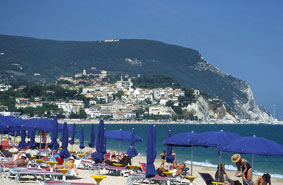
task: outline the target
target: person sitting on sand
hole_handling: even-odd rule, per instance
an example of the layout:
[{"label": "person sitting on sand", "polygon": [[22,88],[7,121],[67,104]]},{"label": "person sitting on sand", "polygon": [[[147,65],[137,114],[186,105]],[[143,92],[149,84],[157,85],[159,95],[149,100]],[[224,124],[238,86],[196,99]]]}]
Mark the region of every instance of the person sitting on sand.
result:
[{"label": "person sitting on sand", "polygon": [[[251,166],[247,161],[246,159],[242,158],[241,158],[240,154],[235,154],[231,157],[231,161],[236,164],[238,170],[235,174],[236,177],[242,177],[243,183],[245,185],[247,181],[249,184],[251,181],[251,176],[252,170]],[[242,174],[241,172],[242,169]]]},{"label": "person sitting on sand", "polygon": [[255,185],[268,185],[266,184],[271,185],[271,179],[270,174],[266,173],[267,174],[264,174],[260,177],[257,178],[254,184]]},{"label": "person sitting on sand", "polygon": [[74,161],[74,157],[71,156],[69,159],[69,161],[64,163],[65,164],[55,164],[54,168],[57,169],[65,168],[69,169],[73,169],[73,170],[76,175],[80,175],[79,174],[77,170],[76,165],[74,163],[75,159]]},{"label": "person sitting on sand", "polygon": [[2,162],[4,161],[0,161],[0,165],[2,166],[7,165],[16,165],[18,167],[22,167],[27,166],[28,162],[29,162],[29,158],[27,158],[26,154],[22,153],[18,153],[16,156],[15,160],[10,162],[4,163]]},{"label": "person sitting on sand", "polygon": [[221,182],[225,182],[225,185],[229,185],[230,184],[229,182],[231,181],[228,175],[225,170],[225,165],[224,163],[220,163],[220,178],[218,177],[219,175],[219,165],[218,165],[216,173],[215,172],[215,177],[216,181]]}]

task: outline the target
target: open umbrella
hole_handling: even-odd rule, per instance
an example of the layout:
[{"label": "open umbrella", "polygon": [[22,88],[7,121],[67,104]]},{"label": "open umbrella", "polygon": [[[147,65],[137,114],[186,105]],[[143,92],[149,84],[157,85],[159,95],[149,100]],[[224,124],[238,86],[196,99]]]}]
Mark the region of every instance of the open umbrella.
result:
[{"label": "open umbrella", "polygon": [[52,131],[54,123],[54,120],[52,120],[41,118],[33,118],[35,119],[30,119],[22,122],[22,125],[27,129],[33,129],[43,131]]},{"label": "open umbrella", "polygon": [[[168,145],[166,149],[166,162],[169,163],[174,163],[172,162],[176,159],[175,158],[172,154],[172,146]],[[171,130],[169,130],[168,133],[168,138],[167,136],[168,140],[171,136]]]},{"label": "open umbrella", "polygon": [[94,124],[91,125],[90,141],[89,144],[88,142],[89,147],[94,148],[95,144],[95,135]]},{"label": "open umbrella", "polygon": [[80,139],[80,143],[79,147],[81,150],[85,148],[84,141],[84,128],[82,125],[81,130]]},{"label": "open umbrella", "polygon": [[[218,150],[226,152],[231,152],[243,154],[251,154],[252,156],[252,168],[253,170],[254,156],[254,155],[271,156],[283,156],[283,146],[271,140],[264,138],[260,137],[256,137],[255,135],[252,137],[242,137],[235,140],[229,144],[225,146],[220,146]],[[251,181],[252,183],[252,178]]]},{"label": "open umbrella", "polygon": [[26,130],[23,128],[22,127],[21,134],[21,140],[18,146],[20,149],[25,149],[27,147],[27,143],[25,142],[26,136]]},{"label": "open umbrella", "polygon": [[191,175],[193,175],[193,146],[198,146],[198,144],[196,140],[195,139],[199,134],[200,133],[196,133],[194,131],[190,132],[180,133],[173,136],[164,141],[163,144],[171,146],[184,147],[191,147]]},{"label": "open umbrella", "polygon": [[72,144],[72,149],[73,151],[73,147],[75,140],[76,128],[76,124],[73,124],[72,128],[73,126],[72,132],[72,136],[70,142],[71,146]]},{"label": "open umbrella", "polygon": [[[132,133],[128,131],[125,131],[121,129],[118,130],[110,130],[105,132],[105,138],[108,139],[112,139],[117,140],[119,141],[118,143],[119,153],[120,151],[120,141],[132,141],[131,140]],[[142,138],[139,136],[135,134],[135,142],[142,142]]]},{"label": "open umbrella", "polygon": [[[104,159],[104,155],[103,151],[104,147],[104,124],[103,120],[100,120],[99,126],[98,129],[97,137],[96,142],[96,152],[91,154],[92,160],[93,160],[100,165],[101,164]],[[99,166],[98,170],[98,174],[100,174],[100,166]]]},{"label": "open umbrella", "polygon": [[[146,158],[147,162],[146,173],[146,178],[151,178],[155,176],[156,175],[156,171],[155,168],[154,163],[156,156],[155,141],[156,143],[156,133],[155,126],[154,126],[151,124],[148,125],[147,139],[147,143]],[[150,184],[150,179],[149,182]]]},{"label": "open umbrella", "polygon": [[67,148],[68,146],[68,126],[66,122],[65,121],[64,125],[62,137],[62,149],[59,154],[61,158],[65,159],[70,157],[70,153]]},{"label": "open umbrella", "polygon": [[[132,132],[122,130],[122,129],[118,130],[110,130],[105,132],[105,138],[108,139],[113,139],[121,141],[130,141],[132,136]],[[142,138],[139,136],[135,134],[135,142],[142,142]]]},{"label": "open umbrella", "polygon": [[130,158],[134,157],[138,155],[138,153],[135,147],[135,134],[134,129],[133,127],[131,137],[130,146],[127,152],[127,154]]},{"label": "open umbrella", "polygon": [[[241,137],[240,135],[234,133],[228,132],[222,130],[220,131],[213,131],[205,132],[200,134],[196,137],[193,139],[197,142],[198,146],[211,147],[217,147],[224,146]],[[221,164],[220,166],[221,160],[221,151],[218,151],[219,159],[218,168],[219,166],[218,173],[219,171],[218,177],[220,177],[220,172]]]}]

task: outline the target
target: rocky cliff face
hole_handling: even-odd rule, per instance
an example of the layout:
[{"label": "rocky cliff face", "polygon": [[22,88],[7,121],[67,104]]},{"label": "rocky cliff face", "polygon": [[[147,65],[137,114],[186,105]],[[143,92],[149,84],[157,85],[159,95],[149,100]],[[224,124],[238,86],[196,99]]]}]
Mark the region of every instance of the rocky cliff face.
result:
[{"label": "rocky cliff face", "polygon": [[185,108],[183,109],[189,114],[191,114],[195,116],[200,120],[206,121],[213,120],[230,120],[235,121],[239,118],[231,112],[229,112],[225,106],[221,101],[212,99],[208,100],[202,97],[203,96],[198,96],[195,102],[195,103],[190,104]]},{"label": "rocky cliff face", "polygon": [[259,121],[268,122],[272,121],[273,119],[272,115],[269,113],[265,106],[261,105],[256,105],[254,98],[253,93],[248,83],[244,81],[237,79],[226,73],[220,70],[216,67],[210,64],[202,58],[202,60],[194,65],[196,70],[205,71],[209,70],[210,71],[223,77],[223,78],[227,78],[231,79],[231,82],[235,88],[241,92],[242,93],[234,93],[232,94],[233,104],[232,109],[235,114],[234,118],[237,119],[242,119]]}]

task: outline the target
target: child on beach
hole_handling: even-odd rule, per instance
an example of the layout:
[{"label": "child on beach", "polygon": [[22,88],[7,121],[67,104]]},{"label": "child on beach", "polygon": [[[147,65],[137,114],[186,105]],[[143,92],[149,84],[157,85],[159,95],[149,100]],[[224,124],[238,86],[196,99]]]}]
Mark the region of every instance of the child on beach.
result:
[{"label": "child on beach", "polygon": [[228,175],[225,170],[225,165],[224,163],[220,163],[220,177],[219,174],[219,166],[218,164],[217,170],[215,174],[215,180],[219,182],[225,182],[225,185],[229,185],[230,184],[229,182],[231,181]]}]

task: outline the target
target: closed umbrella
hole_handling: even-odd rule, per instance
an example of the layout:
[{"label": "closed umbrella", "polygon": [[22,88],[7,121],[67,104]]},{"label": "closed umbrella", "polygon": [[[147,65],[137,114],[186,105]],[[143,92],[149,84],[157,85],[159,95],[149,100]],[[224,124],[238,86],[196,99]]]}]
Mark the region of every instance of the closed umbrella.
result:
[{"label": "closed umbrella", "polygon": [[94,148],[95,146],[95,135],[94,124],[91,125],[90,141],[89,144],[88,142],[89,147]]},{"label": "closed umbrella", "polygon": [[23,128],[22,127],[21,134],[21,140],[18,146],[19,148],[23,150],[24,149],[27,147],[27,143],[25,142],[26,136],[26,130]]},{"label": "closed umbrella", "polygon": [[[172,162],[176,159],[175,158],[172,154],[172,146],[168,145],[167,144],[166,153],[166,162],[169,163],[174,163]],[[168,138],[167,136],[168,140],[170,138],[172,134],[171,135],[171,130],[169,130],[168,133]]]},{"label": "closed umbrella", "polygon": [[134,129],[133,127],[131,135],[130,146],[127,152],[127,154],[130,158],[134,157],[138,155],[138,153],[135,147],[135,134]]},{"label": "closed umbrella", "polygon": [[[96,142],[96,152],[91,154],[92,160],[93,160],[100,165],[101,164],[104,159],[104,155],[103,151],[104,147],[104,124],[103,120],[100,120],[99,126],[98,129],[97,137]],[[100,174],[100,166],[99,166],[98,170],[98,174]]]},{"label": "closed umbrella", "polygon": [[55,116],[54,119],[51,138],[51,142],[49,146],[51,147],[49,148],[53,151],[54,149],[55,151],[59,148],[59,144],[57,140],[58,134],[58,125],[57,116]]},{"label": "closed umbrella", "polygon": [[72,132],[72,136],[70,142],[70,143],[72,146],[72,151],[73,149],[74,142],[75,140],[76,128],[76,124],[73,124],[72,128],[73,126]]},{"label": "closed umbrella", "polygon": [[[218,150],[226,152],[231,152],[243,154],[251,154],[252,156],[252,168],[253,170],[254,156],[254,155],[271,156],[283,156],[283,146],[271,140],[264,138],[260,137],[256,137],[255,135],[252,137],[242,137],[235,140],[229,144],[225,146],[220,146]],[[251,185],[252,183],[252,178],[251,180]]]},{"label": "closed umbrella", "polygon": [[29,129],[29,133],[30,139],[29,144],[28,144],[30,149],[35,149],[36,148],[35,137],[35,130],[31,129],[30,131]]},{"label": "closed umbrella", "polygon": [[[154,126],[151,124],[148,125],[147,139],[147,143],[146,158],[147,162],[146,173],[146,178],[151,178],[155,176],[156,175],[156,171],[155,168],[154,163],[156,156],[155,141],[156,143],[156,133],[155,126]],[[150,184],[150,179],[149,182]]]},{"label": "closed umbrella", "polygon": [[65,159],[70,157],[70,153],[67,148],[68,146],[68,126],[66,122],[64,124],[62,138],[62,149],[59,154],[61,158]]},{"label": "closed umbrella", "polygon": [[84,128],[82,125],[81,130],[80,139],[80,143],[79,147],[81,150],[85,148],[84,141]]}]

